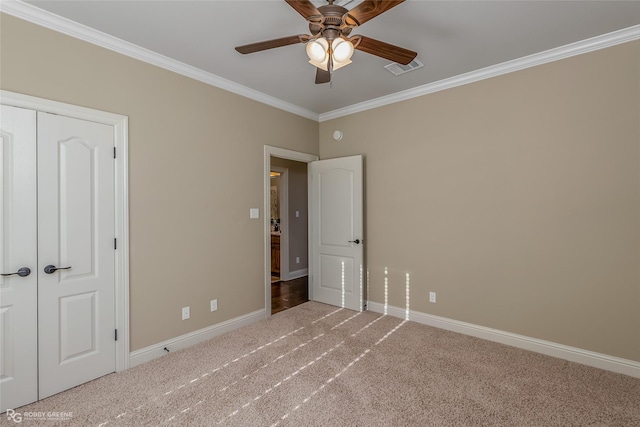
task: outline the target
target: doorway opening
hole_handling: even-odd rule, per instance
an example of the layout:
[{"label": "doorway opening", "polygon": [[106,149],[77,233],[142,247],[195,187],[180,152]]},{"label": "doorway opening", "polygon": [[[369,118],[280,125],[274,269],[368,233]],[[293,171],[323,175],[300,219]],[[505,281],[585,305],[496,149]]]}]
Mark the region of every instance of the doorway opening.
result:
[{"label": "doorway opening", "polygon": [[267,316],[308,301],[309,289],[308,276],[309,272],[308,223],[308,186],[307,163],[318,159],[317,156],[269,146],[265,146],[264,170],[265,182],[264,198],[265,202],[264,212],[265,242],[265,305]]},{"label": "doorway opening", "polygon": [[282,311],[308,301],[308,238],[307,191],[308,183],[306,163],[271,156],[270,185],[271,285],[271,314]]}]

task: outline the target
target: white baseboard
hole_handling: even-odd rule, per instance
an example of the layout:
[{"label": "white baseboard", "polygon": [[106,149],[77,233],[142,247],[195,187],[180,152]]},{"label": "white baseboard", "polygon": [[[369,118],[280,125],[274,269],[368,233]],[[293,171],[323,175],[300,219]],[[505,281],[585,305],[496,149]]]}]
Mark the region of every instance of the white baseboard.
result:
[{"label": "white baseboard", "polygon": [[[635,377],[640,379],[640,362],[625,359],[538,339],[473,324],[411,310],[408,316],[410,320],[422,324],[476,337],[516,347],[602,369]],[[406,309],[391,306],[387,306],[386,313],[391,316],[406,319],[407,315]],[[368,309],[374,312],[385,314],[385,308],[384,304],[368,301]]]},{"label": "white baseboard", "polygon": [[287,277],[287,280],[291,280],[306,276],[308,275],[308,268],[304,268],[306,269],[301,269],[294,271],[290,271]]},{"label": "white baseboard", "polygon": [[131,352],[129,359],[129,367],[133,367],[140,364],[144,363],[167,354],[164,348],[168,348],[171,352],[189,347],[200,342],[207,340],[242,327],[247,326],[260,320],[265,319],[265,309],[261,309],[235,318],[186,334]]}]

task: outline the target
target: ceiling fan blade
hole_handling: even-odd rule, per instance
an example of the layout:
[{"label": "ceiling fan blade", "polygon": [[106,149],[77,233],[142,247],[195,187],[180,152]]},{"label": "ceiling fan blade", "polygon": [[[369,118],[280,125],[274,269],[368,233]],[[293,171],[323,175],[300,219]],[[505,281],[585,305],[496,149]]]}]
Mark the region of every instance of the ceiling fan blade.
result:
[{"label": "ceiling fan blade", "polygon": [[235,50],[243,54],[247,54],[270,49],[294,44],[303,43],[308,40],[309,36],[303,34],[299,35],[296,35],[275,39],[259,42],[241,46],[236,47]]},{"label": "ceiling fan blade", "polygon": [[399,63],[403,65],[409,64],[417,55],[417,53],[412,51],[364,36],[360,36],[361,38],[360,42],[355,45],[355,49]]},{"label": "ceiling fan blade", "polygon": [[354,26],[359,26],[403,2],[405,0],[365,0],[349,12],[345,18],[345,23]]},{"label": "ceiling fan blade", "polygon": [[317,68],[316,76],[315,81],[316,84],[322,84],[330,82],[331,78],[331,73],[320,68]]},{"label": "ceiling fan blade", "polygon": [[308,0],[284,0],[292,7],[301,15],[306,19],[312,16],[321,16],[321,14],[315,6]]}]

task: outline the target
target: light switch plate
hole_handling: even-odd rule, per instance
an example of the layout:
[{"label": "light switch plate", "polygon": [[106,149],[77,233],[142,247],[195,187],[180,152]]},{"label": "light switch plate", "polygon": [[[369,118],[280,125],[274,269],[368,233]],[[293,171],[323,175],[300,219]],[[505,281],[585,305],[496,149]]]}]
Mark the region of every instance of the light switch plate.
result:
[{"label": "light switch plate", "polygon": [[260,217],[259,212],[259,208],[250,208],[250,218],[252,219],[256,219]]}]

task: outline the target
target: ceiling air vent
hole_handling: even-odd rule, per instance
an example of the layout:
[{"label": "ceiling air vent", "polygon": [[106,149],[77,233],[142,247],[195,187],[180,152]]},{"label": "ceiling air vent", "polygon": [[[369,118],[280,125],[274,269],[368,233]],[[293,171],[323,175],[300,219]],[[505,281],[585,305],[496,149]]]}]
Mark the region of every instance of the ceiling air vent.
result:
[{"label": "ceiling air vent", "polygon": [[387,65],[384,68],[391,72],[393,74],[397,76],[415,70],[424,66],[424,64],[419,61],[414,59],[407,65],[403,65],[395,62]]}]

